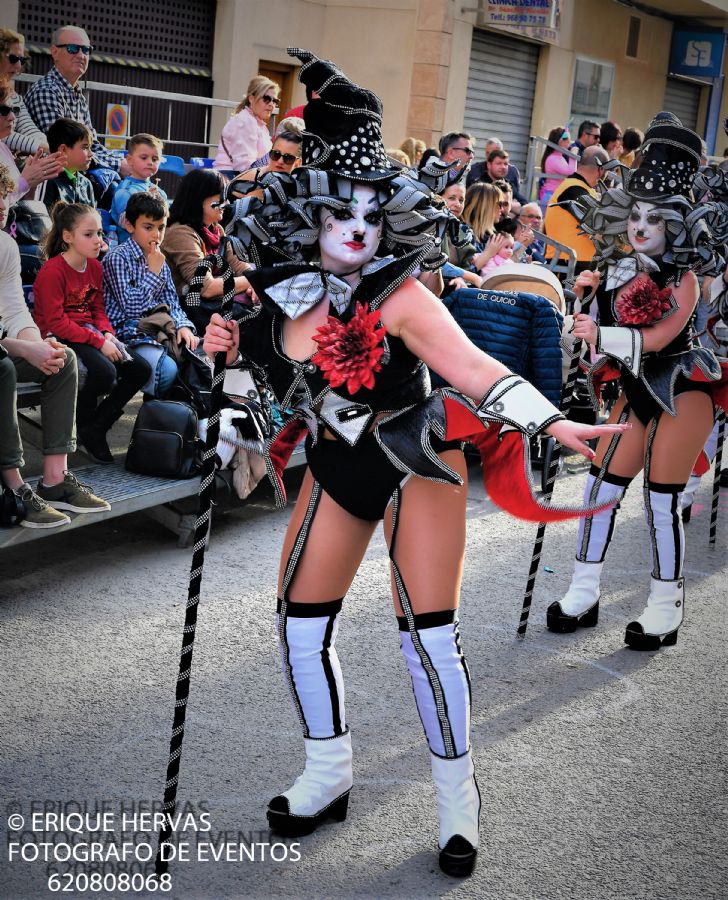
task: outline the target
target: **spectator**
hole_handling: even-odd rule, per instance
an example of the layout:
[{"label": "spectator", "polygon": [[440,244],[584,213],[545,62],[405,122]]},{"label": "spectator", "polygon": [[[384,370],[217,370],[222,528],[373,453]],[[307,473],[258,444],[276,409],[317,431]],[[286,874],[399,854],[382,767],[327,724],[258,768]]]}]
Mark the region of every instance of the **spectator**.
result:
[{"label": "spectator", "polygon": [[629,168],[632,167],[636,154],[644,140],[644,133],[638,129],[632,128],[627,128],[624,133],[622,140],[623,148],[623,152],[619,157],[620,162]]},{"label": "spectator", "polygon": [[572,143],[569,149],[581,156],[586,147],[593,146],[599,143],[600,139],[600,125],[594,121],[588,120],[584,120],[579,126],[576,141]]},{"label": "spectator", "polygon": [[[102,267],[97,258],[103,246],[103,234],[99,214],[89,206],[58,202],[53,209],[53,225],[43,245],[47,261],[37,275],[34,286],[34,316],[42,334],[51,334],[72,348],[87,368],[86,382],[78,395],[76,414],[79,439],[93,457],[102,462],[114,462],[106,438],[107,432],[123,412],[124,406],[149,379],[151,371],[146,361],[126,351],[116,338],[104,308]],[[99,395],[105,396],[97,406]]]},{"label": "spectator", "polygon": [[[504,219],[511,218],[512,214],[514,201],[513,199],[512,186],[504,179],[498,179],[492,183],[500,190],[502,197],[498,204],[499,208],[499,221]],[[520,212],[520,204],[518,209]]]},{"label": "spectator", "polygon": [[480,275],[484,280],[499,267],[512,261],[515,248],[515,237],[509,230],[516,225],[514,221],[508,219],[506,231],[500,227],[504,223],[497,223],[495,227],[496,233],[501,239],[497,253],[492,257],[488,261],[480,271]]},{"label": "spectator", "polygon": [[585,149],[574,174],[562,181],[553,194],[546,211],[544,226],[546,235],[575,251],[577,260],[576,274],[589,267],[595,252],[593,243],[589,237],[579,231],[581,212],[578,201],[586,195],[597,196],[595,188],[602,174],[602,167],[610,160],[606,150],[600,146],[593,146]]},{"label": "spectator", "polygon": [[[170,216],[168,228],[162,244],[162,250],[170,267],[176,290],[184,308],[184,300],[189,284],[199,265],[206,255],[219,252],[221,239],[225,233],[220,225],[223,213],[220,207],[221,195],[226,185],[226,179],[221,173],[212,169],[195,169],[185,175],[180,182]],[[236,257],[228,244],[226,256],[234,271],[236,293],[241,294],[248,290],[249,284],[243,274],[249,266]],[[217,301],[223,294],[223,280],[219,273],[208,272],[201,289],[202,298]],[[198,332],[202,334],[212,313],[212,309],[205,309],[204,304],[199,308],[186,309]]]},{"label": "spectator", "polygon": [[606,151],[611,159],[618,159],[621,155],[623,151],[622,140],[623,137],[621,128],[615,123],[608,121],[601,125],[600,132],[600,144]]},{"label": "spectator", "polygon": [[[501,142],[497,139],[491,138],[486,146],[486,154],[485,162],[475,164],[469,173],[467,179],[467,186],[479,181],[487,183],[492,183],[500,179],[506,180],[511,186],[513,197],[520,204],[526,203],[526,199],[520,189],[520,174],[516,166],[510,164],[508,152],[503,149]],[[487,149],[488,145],[494,147],[489,152]]]},{"label": "spectator", "polygon": [[[578,161],[572,156],[562,153],[548,145],[543,152],[541,163],[541,170],[544,175],[555,175],[567,177],[574,173]],[[561,178],[548,177],[543,180],[539,193],[539,202],[543,209],[547,206],[551,196],[559,185]],[[549,144],[556,144],[564,150],[568,150],[571,140],[568,128],[556,127],[549,132],[548,138]]]},{"label": "spectator", "polygon": [[426,145],[424,141],[411,137],[407,137],[402,143],[399,149],[406,154],[409,160],[409,166],[417,167],[426,149]]},{"label": "spectator", "polygon": [[0,80],[0,164],[7,168],[10,179],[14,186],[6,195],[6,207],[10,208],[22,198],[32,199],[36,188],[41,182],[55,177],[61,172],[63,165],[63,157],[57,153],[42,157],[43,151],[39,150],[26,161],[21,175],[11,151],[5,142],[11,136],[19,110],[18,106],[11,105],[10,98],[13,93],[7,80]]},{"label": "spectator", "polygon": [[50,50],[54,65],[52,69],[31,87],[25,97],[26,107],[36,126],[44,133],[58,118],[71,118],[85,125],[91,133],[93,155],[96,164],[118,170],[123,178],[128,172],[125,161],[120,161],[99,142],[91,118],[88,102],[78,83],[88,67],[92,47],[88,36],[84,30],[75,26],[62,26],[53,33]]},{"label": "spectator", "polygon": [[405,152],[398,148],[385,148],[385,154],[392,160],[405,168],[411,168],[411,162],[409,157]]},{"label": "spectator", "polygon": [[[300,133],[292,130],[281,130],[276,136],[269,154],[269,162],[260,168],[249,169],[233,180],[233,185],[239,181],[254,181],[268,172],[279,173],[289,173],[301,163],[301,148],[302,138]],[[249,191],[246,196],[257,195],[262,196],[262,191]],[[289,117],[288,122],[302,121]]]},{"label": "spectator", "polygon": [[[442,136],[439,142],[439,151],[440,159],[450,165],[454,173],[458,173],[471,163],[474,156],[472,136],[464,132],[451,132]],[[424,164],[424,153],[420,163]]]},{"label": "spectator", "polygon": [[516,233],[516,240],[524,249],[525,256],[534,262],[545,264],[544,243],[534,237],[534,232],[543,232],[543,214],[537,202],[529,202],[522,207],[518,219],[519,229]]},{"label": "spectator", "polygon": [[[451,289],[472,286],[479,287],[481,283],[480,275],[470,270],[472,259],[477,251],[473,243],[473,237],[472,230],[462,221],[462,215],[465,203],[465,188],[461,180],[449,185],[443,190],[441,197],[454,217],[460,222],[460,229],[458,246],[450,242],[446,236],[443,240],[442,250],[448,257],[448,261],[451,265],[463,270],[455,278],[450,278],[447,287]],[[447,272],[443,272],[443,277],[447,278]]]},{"label": "spectator", "polygon": [[81,203],[92,207],[96,205],[92,184],[85,174],[93,157],[91,147],[92,137],[86,126],[72,119],[59,119],[49,127],[47,138],[50,151],[63,154],[66,162],[64,168],[57,177],[44,182],[37,188],[35,199],[42,201],[50,211],[58,199],[70,203]]},{"label": "spectator", "polygon": [[[150,364],[154,373],[153,383],[148,393],[160,397],[165,396],[177,378],[176,354],[178,345],[185,345],[194,351],[198,344],[194,326],[180,306],[170,269],[160,248],[164,237],[168,212],[165,202],[158,194],[136,192],[129,199],[126,209],[124,225],[130,239],[109,252],[103,259],[104,293],[106,311],[118,337]],[[171,323],[165,323],[169,332],[169,339],[165,346],[148,337],[142,338],[139,333],[139,321],[161,305],[166,305]]]},{"label": "spectator", "polygon": [[214,162],[215,169],[236,174],[244,172],[257,164],[261,165],[272,145],[268,124],[273,113],[277,107],[280,88],[276,83],[261,75],[257,75],[250,81],[245,97],[235,109],[233,114],[223,128],[217,153]]},{"label": "spectator", "polygon": [[[9,98],[9,105],[19,108],[13,130],[6,142],[13,153],[32,155],[39,151],[48,152],[48,146],[45,134],[37,128],[26,108],[23,99],[13,90]],[[27,64],[30,58],[26,55],[24,37],[20,34],[8,28],[0,28],[0,79],[12,81]]]},{"label": "spectator", "polygon": [[[68,470],[67,455],[76,449],[74,424],[78,375],[75,355],[54,338],[43,339],[26,306],[21,283],[19,250],[10,235],[0,230],[0,403],[0,481],[23,501],[27,512],[21,524],[27,528],[47,529],[68,524],[70,520],[63,510],[81,513],[91,513],[110,509],[110,504],[82,486]],[[16,409],[16,386],[18,380],[40,384],[43,464],[41,481],[36,492],[23,480],[20,471],[24,463]],[[13,185],[7,170],[0,165],[0,229],[5,225],[6,195]]]},{"label": "spectator", "polygon": [[471,267],[479,271],[497,254],[503,243],[503,238],[495,233],[495,225],[500,216],[499,204],[504,201],[500,191],[495,185],[477,181],[467,189],[462,217],[464,222],[471,227],[474,237],[473,244],[476,252],[469,261]]},{"label": "spectator", "polygon": [[157,194],[166,204],[167,194],[151,180],[158,172],[162,157],[163,149],[163,142],[152,134],[140,133],[135,135],[129,140],[126,159],[130,174],[120,182],[115,192],[110,211],[112,223],[116,226],[118,242],[122,243],[129,238],[129,232],[124,226],[124,214],[128,201],[133,194],[140,192]]}]

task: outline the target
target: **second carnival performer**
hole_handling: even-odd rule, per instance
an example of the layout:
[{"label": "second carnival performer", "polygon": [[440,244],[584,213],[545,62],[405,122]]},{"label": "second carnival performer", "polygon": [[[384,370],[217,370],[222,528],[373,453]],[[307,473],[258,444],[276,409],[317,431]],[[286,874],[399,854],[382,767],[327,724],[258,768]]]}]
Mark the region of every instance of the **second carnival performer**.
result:
[{"label": "second carnival performer", "polygon": [[[602,356],[592,368],[591,375],[598,379],[608,363],[617,366],[622,391],[608,421],[632,423],[630,432],[602,439],[589,474],[584,497],[592,504],[607,494],[622,496],[633,479],[643,469],[645,513],[652,554],[650,589],[644,611],[626,627],[625,642],[635,650],[652,650],[675,644],[684,613],[684,537],[679,498],[714,423],[714,404],[726,405],[726,387],[719,358],[696,342],[693,324],[700,293],[697,274],[711,274],[720,269],[728,207],[718,199],[695,205],[691,198],[701,156],[701,139],[669,113],[659,113],[646,133],[638,169],[623,172],[624,183],[612,188],[601,182],[601,196],[590,204],[581,225],[597,246],[596,269],[580,274],[574,289],[579,293],[597,288],[599,325],[586,313],[577,314],[572,335],[585,340]],[[617,506],[580,521],[575,568],[567,594],[548,608],[547,627],[561,633],[597,625],[600,595],[600,578],[616,519]],[[704,190],[712,178],[705,168],[696,178]]]},{"label": "second carnival performer", "polygon": [[[342,604],[378,522],[384,518],[401,644],[431,754],[439,820],[440,868],[452,876],[470,875],[477,855],[480,801],[471,754],[469,673],[461,646],[457,613],[465,543],[466,474],[461,439],[477,433],[489,443],[488,490],[516,513],[537,520],[574,514],[537,505],[530,494],[523,438],[545,431],[591,458],[586,439],[604,433],[623,433],[625,424],[596,428],[569,422],[528,383],[479,350],[462,333],[441,304],[412,274],[442,263],[439,243],[451,218],[444,205],[433,202],[430,188],[446,186],[449,168],[436,161],[418,175],[396,168],[385,155],[381,138],[381,103],[374,94],[350,82],[335,66],[302,50],[291,50],[302,62],[300,80],[320,97],[306,105],[301,167],[290,174],[267,174],[249,186],[264,195],[236,200],[231,231],[258,269],[247,273],[259,302],[238,324],[214,315],[203,342],[207,354],[227,353],[226,393],[235,394],[236,366],[263,377],[282,407],[295,413],[265,452],[270,472],[285,463],[285,456],[305,431],[308,466],[284,541],[279,577],[277,626],[283,669],[304,734],[306,764],[294,785],[270,801],[267,814],[271,828],[289,837],[308,834],[328,819],[346,818],[352,781],[352,745],[346,714],[343,677],[335,646]],[[494,458],[516,439],[519,451],[501,468],[508,487],[501,491],[493,480]],[[431,392],[427,365],[456,388]],[[498,437],[500,425],[511,432]]]}]

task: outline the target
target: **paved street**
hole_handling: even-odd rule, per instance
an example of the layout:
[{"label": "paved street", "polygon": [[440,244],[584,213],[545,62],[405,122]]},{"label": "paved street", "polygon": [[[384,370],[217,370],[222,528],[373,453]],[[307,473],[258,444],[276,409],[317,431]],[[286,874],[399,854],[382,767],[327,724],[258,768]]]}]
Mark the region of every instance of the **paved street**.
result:
[{"label": "paved street", "polygon": [[[473,742],[483,803],[479,867],[469,881],[449,880],[437,870],[435,808],[425,744],[402,658],[388,594],[387,555],[380,528],[347,600],[338,646],[347,681],[347,704],[355,751],[355,779],[348,819],[289,846],[267,844],[265,804],[301,771],[302,749],[297,723],[280,675],[272,616],[276,559],[288,515],[262,502],[227,516],[215,529],[203,586],[179,792],[183,812],[178,838],[194,858],[171,863],[172,890],[154,895],[194,900],[241,898],[530,898],[604,900],[721,898],[728,897],[726,771],[726,562],[728,491],[723,491],[717,550],[707,549],[710,484],[702,484],[688,529],[687,616],[676,647],[656,653],[632,653],[622,642],[625,623],[642,610],[650,577],[639,484],[628,492],[609,560],[599,628],[568,637],[545,631],[545,609],[569,583],[575,524],[549,527],[528,638],[518,643],[515,632],[535,529],[495,511],[476,482],[470,488],[468,544],[461,620],[473,685]],[[140,514],[7,550],[1,555],[0,648],[3,672],[0,741],[2,759],[0,896],[14,900],[49,896],[47,863],[8,858],[7,841],[54,841],[53,823],[42,818],[34,835],[29,830],[33,811],[110,813],[108,841],[125,829],[155,844],[144,818],[119,820],[151,809],[163,792],[190,551],[178,549],[173,537]],[[227,853],[242,841],[266,859],[214,860],[210,848]],[[577,500],[583,476],[559,479],[557,500]],[[22,814],[26,831],[7,833],[7,813]],[[108,891],[95,896],[147,896],[146,891]],[[88,896],[79,880],[65,896]],[[49,872],[74,873],[68,862]],[[98,834],[70,838],[104,841]]]}]

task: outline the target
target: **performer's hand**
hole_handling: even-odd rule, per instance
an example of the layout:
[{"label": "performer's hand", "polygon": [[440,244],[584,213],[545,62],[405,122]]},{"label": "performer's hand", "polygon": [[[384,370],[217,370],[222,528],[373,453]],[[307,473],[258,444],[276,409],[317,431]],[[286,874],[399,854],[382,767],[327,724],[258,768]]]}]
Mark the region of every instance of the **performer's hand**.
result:
[{"label": "performer's hand", "polygon": [[575,339],[580,339],[585,341],[591,345],[596,345],[598,338],[598,327],[592,318],[588,314],[580,313],[574,316],[574,325],[571,333]]},{"label": "performer's hand", "polygon": [[585,270],[578,275],[573,287],[573,291],[581,301],[587,293],[587,295],[595,291],[599,285],[600,277],[599,272],[592,270]]},{"label": "performer's hand", "polygon": [[595,453],[586,443],[587,439],[600,438],[605,435],[614,434],[620,434],[632,427],[630,423],[596,426],[592,426],[560,419],[544,430],[551,435],[563,445],[580,453],[590,460],[595,459]]},{"label": "performer's hand", "polygon": [[206,329],[203,341],[203,348],[205,352],[212,360],[217,352],[226,352],[226,364],[231,364],[237,356],[239,344],[239,324],[235,321],[227,321],[220,315],[216,313],[211,316],[210,321]]}]

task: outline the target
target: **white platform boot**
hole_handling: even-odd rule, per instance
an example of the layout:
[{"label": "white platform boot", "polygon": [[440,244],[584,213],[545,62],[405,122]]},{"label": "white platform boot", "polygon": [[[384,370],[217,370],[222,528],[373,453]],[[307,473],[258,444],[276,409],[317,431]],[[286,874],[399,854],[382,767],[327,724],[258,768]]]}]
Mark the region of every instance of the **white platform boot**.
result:
[{"label": "white platform boot", "polygon": [[444,759],[431,753],[432,775],[437,793],[437,806],[439,822],[439,864],[442,871],[451,876],[464,877],[471,875],[476,862],[479,837],[480,796],[475,778],[471,752],[454,759]]},{"label": "white platform boot", "polygon": [[353,783],[351,735],[347,733],[341,736],[325,739],[304,739],[306,754],[306,763],[304,771],[291,788],[270,801],[267,812],[267,817],[271,829],[284,836],[298,837],[309,834],[326,820],[345,821],[347,814],[349,795]]},{"label": "white platform boot", "polygon": [[549,606],[547,613],[547,628],[553,632],[562,633],[574,632],[579,627],[595,627],[598,621],[600,590],[600,577],[604,563],[592,563],[576,560],[574,571],[569,589],[561,601],[556,601]]},{"label": "white platform boot", "polygon": [[633,650],[656,650],[663,646],[674,646],[677,641],[677,633],[684,617],[684,578],[673,581],[661,581],[652,577],[650,592],[646,607],[637,620],[629,623],[626,628],[625,641]]}]

